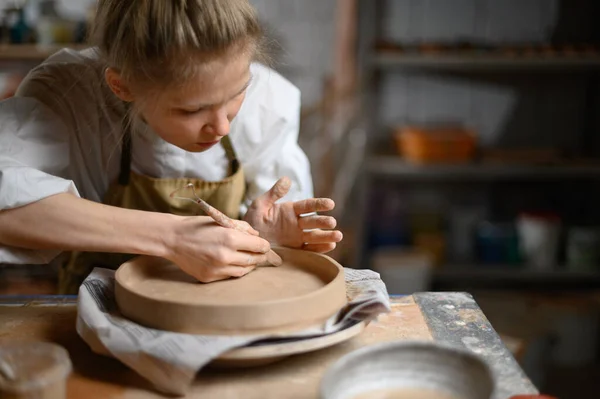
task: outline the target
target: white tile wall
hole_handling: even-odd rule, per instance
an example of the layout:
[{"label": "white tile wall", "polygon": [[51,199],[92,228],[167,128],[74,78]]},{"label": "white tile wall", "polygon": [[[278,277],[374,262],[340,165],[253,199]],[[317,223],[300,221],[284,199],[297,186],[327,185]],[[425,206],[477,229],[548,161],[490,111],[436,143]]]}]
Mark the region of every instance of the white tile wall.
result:
[{"label": "white tile wall", "polygon": [[473,36],[476,17],[475,0],[456,0],[452,1],[440,0],[428,0],[430,1],[421,2],[424,13],[424,17],[420,29],[422,37],[427,40],[435,40],[446,39],[449,37],[469,37]]},{"label": "white tile wall", "polygon": [[85,18],[88,10],[97,0],[59,0],[58,3],[60,11],[72,17],[77,18]]},{"label": "white tile wall", "polygon": [[388,0],[385,2],[384,27],[385,37],[392,40],[440,40],[456,38],[463,38],[493,42],[505,40],[532,41],[544,40],[556,21],[559,0]]},{"label": "white tile wall", "polygon": [[324,88],[323,86],[323,82],[318,74],[312,74],[304,75],[299,73],[297,74],[288,74],[288,78],[298,87],[301,92],[302,100],[302,104],[307,105],[317,103],[321,98],[321,94]]},{"label": "white tile wall", "polygon": [[482,144],[485,146],[492,146],[498,143],[506,130],[511,115],[515,109],[518,95],[517,91],[509,86],[486,84],[471,85],[471,97],[472,105],[471,109],[472,113],[466,123],[471,126],[479,132]]},{"label": "white tile wall", "polygon": [[[302,90],[302,105],[309,105],[319,100],[322,94],[322,81],[331,69],[333,58],[332,51],[335,25],[334,20],[336,0],[250,0],[264,21],[268,24],[283,51],[282,58],[275,61],[282,67],[283,74]],[[296,69],[296,73],[286,72]]]},{"label": "white tile wall", "polygon": [[[416,38],[413,26],[417,24],[417,20],[422,20],[415,13],[415,8],[411,8],[412,0],[386,0],[385,11],[382,16],[382,33],[384,37],[392,39],[396,37],[405,38],[405,40],[410,41]],[[389,5],[390,1],[394,2],[393,6]]]}]

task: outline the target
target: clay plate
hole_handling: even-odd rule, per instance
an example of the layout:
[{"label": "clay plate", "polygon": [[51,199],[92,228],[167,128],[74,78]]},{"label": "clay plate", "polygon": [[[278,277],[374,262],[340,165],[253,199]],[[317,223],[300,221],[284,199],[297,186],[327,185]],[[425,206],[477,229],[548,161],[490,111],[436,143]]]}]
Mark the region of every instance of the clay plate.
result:
[{"label": "clay plate", "polygon": [[343,269],[340,265],[328,256],[306,251],[283,248],[272,248],[283,258],[284,264],[278,267],[261,267],[241,278],[203,284],[183,272],[174,264],[161,258],[141,256],[125,263],[116,272],[115,292],[117,305],[124,316],[141,325],[166,331],[206,335],[246,335],[293,332],[321,324],[345,306],[347,302]]},{"label": "clay plate", "polygon": [[366,328],[366,322],[363,321],[349,326],[337,332],[325,335],[312,337],[301,339],[279,340],[271,340],[255,345],[237,348],[225,353],[211,363],[211,366],[217,368],[235,368],[261,366],[273,363],[293,355],[297,355],[311,352],[323,349],[348,341],[361,333]]}]

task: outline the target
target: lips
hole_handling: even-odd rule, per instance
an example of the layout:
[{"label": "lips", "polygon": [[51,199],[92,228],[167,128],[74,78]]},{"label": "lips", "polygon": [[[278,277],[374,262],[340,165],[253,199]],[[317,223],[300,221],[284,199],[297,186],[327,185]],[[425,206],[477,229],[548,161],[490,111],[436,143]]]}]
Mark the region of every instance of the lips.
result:
[{"label": "lips", "polygon": [[202,148],[209,148],[219,143],[220,140],[216,140],[218,141],[206,142],[204,142],[196,143],[196,145]]}]

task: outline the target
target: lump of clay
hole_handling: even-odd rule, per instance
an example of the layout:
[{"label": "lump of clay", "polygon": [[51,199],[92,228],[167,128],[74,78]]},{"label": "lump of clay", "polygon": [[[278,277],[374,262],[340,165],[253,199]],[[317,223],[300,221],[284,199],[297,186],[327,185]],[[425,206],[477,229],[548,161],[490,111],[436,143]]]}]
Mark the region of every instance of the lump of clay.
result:
[{"label": "lump of clay", "polygon": [[66,380],[72,369],[72,365],[68,353],[64,348],[50,343],[38,342],[23,342],[19,343],[6,343],[0,347],[0,397],[8,399],[66,399]]}]

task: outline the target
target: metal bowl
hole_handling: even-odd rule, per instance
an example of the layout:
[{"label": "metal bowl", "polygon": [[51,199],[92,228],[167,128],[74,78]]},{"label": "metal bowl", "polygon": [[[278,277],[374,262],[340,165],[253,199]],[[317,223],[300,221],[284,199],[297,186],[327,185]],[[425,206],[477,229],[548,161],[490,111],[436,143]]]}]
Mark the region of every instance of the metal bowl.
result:
[{"label": "metal bowl", "polygon": [[[402,341],[374,345],[357,350],[339,359],[326,373],[320,385],[320,399],[397,398],[420,397],[446,399],[490,399],[494,389],[493,377],[488,366],[481,358],[470,352],[437,343],[421,341]],[[417,396],[417,392],[421,392],[423,396]],[[428,391],[431,396],[427,396]]]}]

